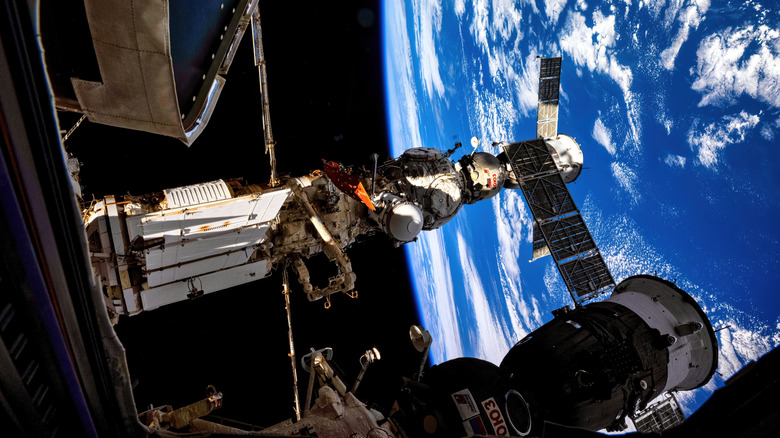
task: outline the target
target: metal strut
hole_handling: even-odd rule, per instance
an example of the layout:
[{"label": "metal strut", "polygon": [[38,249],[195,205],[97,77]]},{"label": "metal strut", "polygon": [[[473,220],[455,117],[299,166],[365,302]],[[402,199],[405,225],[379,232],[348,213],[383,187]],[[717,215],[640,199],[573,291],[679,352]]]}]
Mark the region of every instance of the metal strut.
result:
[{"label": "metal strut", "polygon": [[262,35],[259,8],[259,4],[255,9],[252,15],[252,33],[254,52],[255,65],[258,69],[260,90],[262,105],[262,118],[265,148],[265,153],[269,155],[271,170],[270,187],[275,187],[281,184],[276,171],[276,166],[275,147],[276,143],[273,139],[271,124],[268,94],[266,65],[262,43]]},{"label": "metal strut", "polygon": [[283,271],[283,292],[285,303],[285,308],[287,317],[288,329],[288,339],[290,352],[289,355],[291,362],[293,381],[294,408],[297,421],[300,421],[301,417],[297,373],[295,348],[294,347],[293,335],[291,317],[291,307],[289,295],[290,291],[287,267],[286,265]]},{"label": "metal strut", "polygon": [[86,118],[86,114],[83,114],[73,126],[67,132],[62,138],[61,141],[64,144],[73,133],[82,123]]}]

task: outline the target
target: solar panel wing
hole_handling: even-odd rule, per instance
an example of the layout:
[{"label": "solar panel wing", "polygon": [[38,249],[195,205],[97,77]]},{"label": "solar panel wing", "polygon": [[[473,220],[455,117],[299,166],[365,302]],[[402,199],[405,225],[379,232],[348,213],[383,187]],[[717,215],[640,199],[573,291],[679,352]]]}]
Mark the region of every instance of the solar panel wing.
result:
[{"label": "solar panel wing", "polygon": [[540,65],[540,78],[555,77],[555,76],[560,77],[562,62],[562,57],[554,57],[552,58],[542,58]]},{"label": "solar panel wing", "polygon": [[532,261],[537,259],[551,254],[550,250],[547,245],[547,242],[545,238],[537,221],[533,221],[533,228],[532,233],[533,237],[532,250]]},{"label": "solar panel wing", "polygon": [[579,304],[598,295],[615,283],[582,217],[573,200],[564,180],[554,163],[548,147],[543,139],[535,139],[502,146],[512,169],[512,173],[528,204],[534,218],[533,249],[532,260],[551,254],[575,303]]},{"label": "solar panel wing", "polygon": [[543,235],[548,242],[548,246],[555,260],[562,261],[580,255],[597,248],[595,243],[592,238],[582,217],[578,212],[569,216],[564,217],[544,223],[540,227]]},{"label": "solar panel wing", "polygon": [[525,180],[521,188],[536,220],[542,221],[577,211],[577,208],[573,201],[564,181],[559,173],[555,173],[547,176]]},{"label": "solar panel wing", "polygon": [[537,117],[537,138],[552,138],[557,136],[557,130],[559,99],[561,64],[561,57],[554,58],[542,58],[540,64]]},{"label": "solar panel wing", "polygon": [[559,270],[567,287],[575,302],[579,304],[584,301],[595,297],[609,288],[615,285],[614,281],[604,260],[598,250],[595,250],[586,256],[574,258],[567,262],[558,265]]},{"label": "solar panel wing", "polygon": [[512,168],[515,178],[521,180],[533,176],[538,176],[542,174],[549,174],[558,171],[553,159],[551,152],[543,139],[530,140],[512,143],[503,146],[506,155]]}]

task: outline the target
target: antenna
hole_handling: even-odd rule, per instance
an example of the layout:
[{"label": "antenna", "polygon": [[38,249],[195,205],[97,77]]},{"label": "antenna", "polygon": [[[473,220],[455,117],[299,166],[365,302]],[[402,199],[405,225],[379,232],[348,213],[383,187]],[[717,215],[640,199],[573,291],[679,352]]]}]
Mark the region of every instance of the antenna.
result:
[{"label": "antenna", "polygon": [[355,394],[369,365],[375,361],[381,360],[381,355],[379,351],[376,347],[371,348],[373,349],[368,350],[361,356],[360,360],[361,370],[350,392]]},{"label": "antenna", "polygon": [[480,139],[475,136],[473,136],[470,141],[471,144],[473,148],[473,150],[471,154],[472,155],[477,151],[475,150],[479,147],[480,141]]}]

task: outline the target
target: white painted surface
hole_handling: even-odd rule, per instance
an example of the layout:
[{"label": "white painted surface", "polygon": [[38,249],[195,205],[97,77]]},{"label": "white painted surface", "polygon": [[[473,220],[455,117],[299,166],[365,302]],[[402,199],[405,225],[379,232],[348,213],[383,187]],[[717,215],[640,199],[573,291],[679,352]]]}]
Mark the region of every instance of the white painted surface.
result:
[{"label": "white painted surface", "polygon": [[149,286],[154,287],[246,263],[258,245],[266,241],[270,221],[274,220],[291,192],[288,188],[265,193],[248,195],[226,200],[217,201],[188,208],[174,209],[145,215],[140,218],[128,218],[128,226],[141,231],[145,240],[164,238],[164,244],[150,248],[145,253],[145,267]]},{"label": "white painted surface", "polygon": [[266,222],[275,218],[290,192],[287,188],[277,191],[261,194],[246,195],[236,198],[208,203],[188,208],[176,209],[170,209],[145,215],[141,220],[140,225],[145,240],[165,237],[165,244],[177,242],[185,238],[191,239],[214,233],[223,232]]},{"label": "white painted surface", "polygon": [[[202,290],[206,294],[229,288],[264,278],[270,273],[270,264],[263,260],[258,262],[242,265],[232,268],[199,276],[195,281],[195,286]],[[187,295],[190,291],[186,281],[180,281],[149,289],[141,292],[141,299],[143,310],[152,310],[159,307],[188,299]]]},{"label": "white painted surface", "polygon": [[[704,384],[712,369],[714,357],[712,350],[718,348],[712,344],[709,331],[710,322],[702,316],[694,305],[683,300],[680,294],[673,288],[661,281],[650,278],[631,278],[617,286],[624,291],[612,295],[607,301],[620,304],[632,310],[651,327],[658,329],[660,333],[674,336],[678,339],[669,349],[668,379],[664,390],[685,390],[692,389]],[[692,322],[700,322],[705,326],[697,332],[686,336],[678,336],[674,327]]]},{"label": "white painted surface", "polygon": [[164,190],[165,198],[169,208],[177,208],[201,204],[228,199],[232,197],[230,189],[222,179],[215,181],[170,189]]}]

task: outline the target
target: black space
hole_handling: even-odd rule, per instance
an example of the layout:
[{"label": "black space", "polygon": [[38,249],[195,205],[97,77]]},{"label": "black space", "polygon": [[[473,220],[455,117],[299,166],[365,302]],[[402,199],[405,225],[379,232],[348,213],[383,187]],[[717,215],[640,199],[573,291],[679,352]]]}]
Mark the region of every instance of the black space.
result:
[{"label": "black space", "polygon": [[[382,160],[388,155],[381,36],[381,12],[376,1],[330,2],[260,2],[269,85],[269,95],[273,132],[277,145],[278,172],[298,176],[321,167],[321,158],[349,164],[368,164],[371,153],[378,152]],[[278,270],[270,277],[247,285],[121,319],[116,329],[125,347],[139,413],[151,404],[178,407],[204,398],[207,385],[213,385],[224,394],[224,407],[214,414],[266,427],[293,416],[292,385],[281,274]],[[252,183],[267,183],[270,174],[268,160],[264,154],[257,69],[253,65],[250,34],[245,34],[210,125],[190,149],[177,140],[85,122],[65,144],[84,164],[80,174],[87,198],[115,193],[139,194],[221,178],[242,177]],[[345,384],[351,386],[359,370],[359,357],[369,348],[377,346],[383,359],[371,365],[357,394],[362,399],[389,408],[402,375],[410,375],[421,358],[408,341],[408,326],[418,323],[415,298],[411,287],[403,248],[396,248],[380,238],[351,247],[348,252],[357,276],[358,299],[334,294],[330,310],[323,307],[324,301],[308,302],[296,281],[292,281],[292,308],[295,343],[298,359],[312,348],[334,347],[336,363],[343,369]],[[308,375],[298,366],[299,389],[303,403]],[[62,129],[68,129],[75,119],[73,114],[61,115]]]}]

